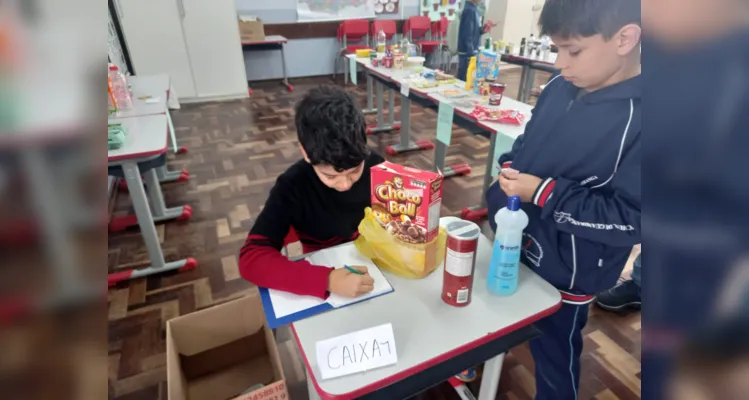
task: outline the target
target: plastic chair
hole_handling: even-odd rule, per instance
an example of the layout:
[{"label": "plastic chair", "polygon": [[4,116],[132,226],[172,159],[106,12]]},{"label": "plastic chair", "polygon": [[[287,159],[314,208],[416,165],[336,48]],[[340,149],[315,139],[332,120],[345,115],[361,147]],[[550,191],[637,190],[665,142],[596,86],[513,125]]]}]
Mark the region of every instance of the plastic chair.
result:
[{"label": "plastic chair", "polygon": [[410,41],[418,46],[422,55],[426,55],[434,53],[436,49],[440,46],[440,42],[433,40],[431,34],[432,24],[429,18],[425,16],[414,16],[406,20],[404,24],[403,33]]},{"label": "plastic chair", "polygon": [[[357,50],[370,48],[369,43],[369,39],[370,25],[368,20],[355,19],[353,20],[346,20],[340,24],[337,33],[337,39],[340,46],[340,50],[334,61],[334,80],[336,76],[339,62],[344,61],[347,54],[354,54]],[[344,84],[348,82],[348,63],[344,63]],[[351,71],[351,73],[356,73],[356,71]]]},{"label": "plastic chair", "polygon": [[432,38],[439,43],[435,51],[435,57],[437,61],[437,66],[441,69],[446,70],[445,66],[445,55],[450,53],[447,48],[447,30],[449,23],[447,17],[443,17],[439,20],[431,23],[431,28]]},{"label": "plastic chair", "polygon": [[381,30],[385,33],[386,37],[387,44],[392,44],[391,39],[392,41],[397,33],[397,29],[396,24],[394,20],[375,20],[372,24],[371,34],[372,42],[372,47],[376,49],[377,43],[377,35]]}]

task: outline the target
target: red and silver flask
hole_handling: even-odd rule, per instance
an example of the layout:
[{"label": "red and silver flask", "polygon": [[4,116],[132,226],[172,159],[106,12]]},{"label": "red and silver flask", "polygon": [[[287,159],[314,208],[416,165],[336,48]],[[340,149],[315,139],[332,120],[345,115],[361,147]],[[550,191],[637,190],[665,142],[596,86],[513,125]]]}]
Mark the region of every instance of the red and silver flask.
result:
[{"label": "red and silver flask", "polygon": [[475,267],[476,254],[480,229],[478,225],[470,221],[460,220],[450,223],[446,226],[447,236],[447,246],[444,264],[442,299],[448,304],[458,307],[463,307],[469,305],[471,301],[472,289]]}]

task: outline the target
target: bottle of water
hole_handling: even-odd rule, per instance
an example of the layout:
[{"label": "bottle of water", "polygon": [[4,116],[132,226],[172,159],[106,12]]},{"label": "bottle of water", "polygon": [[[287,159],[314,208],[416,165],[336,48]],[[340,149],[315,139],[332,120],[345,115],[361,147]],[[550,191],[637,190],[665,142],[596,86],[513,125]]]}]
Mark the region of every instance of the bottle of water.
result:
[{"label": "bottle of water", "polygon": [[129,86],[125,77],[119,70],[119,69],[116,65],[110,64],[108,68],[108,75],[111,80],[112,88],[117,105],[117,111],[127,111],[133,109],[133,104],[132,95],[130,91]]},{"label": "bottle of water", "polygon": [[488,290],[492,293],[498,295],[511,295],[517,290],[520,255],[522,248],[522,233],[528,224],[528,217],[520,208],[520,198],[516,196],[509,196],[507,207],[500,209],[495,216],[497,227],[488,277]]}]

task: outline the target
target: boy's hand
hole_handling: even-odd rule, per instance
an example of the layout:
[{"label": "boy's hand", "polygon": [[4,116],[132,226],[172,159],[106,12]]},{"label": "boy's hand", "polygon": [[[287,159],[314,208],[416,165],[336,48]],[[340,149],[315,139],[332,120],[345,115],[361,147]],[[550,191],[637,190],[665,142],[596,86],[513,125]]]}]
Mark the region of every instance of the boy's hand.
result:
[{"label": "boy's hand", "polygon": [[492,28],[497,26],[498,25],[490,20],[489,19],[485,25],[484,25],[482,30],[484,34],[485,33],[489,33],[490,32]]},{"label": "boy's hand", "polygon": [[508,169],[502,171],[499,177],[500,186],[507,196],[511,196],[515,195],[519,196],[522,202],[531,202],[533,195],[540,184],[542,183],[542,179],[532,175],[519,172],[515,170]]},{"label": "boy's hand", "polygon": [[369,292],[373,290],[374,280],[368,273],[366,267],[362,266],[352,266],[352,268],[362,273],[363,275],[354,274],[345,268],[337,268],[330,272],[328,279],[328,290],[332,293],[347,297],[355,297]]}]

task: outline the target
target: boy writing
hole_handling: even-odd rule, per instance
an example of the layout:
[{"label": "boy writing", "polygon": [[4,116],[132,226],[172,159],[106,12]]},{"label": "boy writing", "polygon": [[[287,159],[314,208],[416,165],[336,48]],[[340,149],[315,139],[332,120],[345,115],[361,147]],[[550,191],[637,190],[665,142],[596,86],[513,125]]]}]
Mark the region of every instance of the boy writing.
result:
[{"label": "boy writing", "polygon": [[352,273],[343,268],[315,266],[304,260],[293,262],[280,253],[287,235],[292,228],[298,235],[305,253],[332,246],[355,239],[358,235],[357,228],[364,215],[364,209],[370,205],[370,168],[385,160],[367,148],[365,118],[354,101],[344,90],[334,87],[321,87],[309,91],[297,105],[295,120],[298,138],[303,159],[294,164],[278,178],[240,253],[239,270],[243,278],[260,286],[324,299],[331,293],[352,297],[372,291],[374,280],[367,274],[366,267],[356,267],[362,275]]},{"label": "boy writing", "polygon": [[534,358],[537,390],[536,399],[576,399],[580,372],[580,356],[583,342],[581,332],[587,321],[589,304],[597,293],[614,286],[621,273],[633,246],[641,241],[640,222],[641,98],[640,69],[640,0],[546,0],[539,22],[541,35],[550,35],[559,50],[555,66],[561,72],[549,81],[533,110],[533,117],[510,151],[498,158],[502,169],[498,180],[487,193],[490,217],[506,205],[508,196],[519,195],[530,222],[524,234],[523,262],[561,291],[563,304],[559,311],[535,324],[544,334],[529,343]]}]

